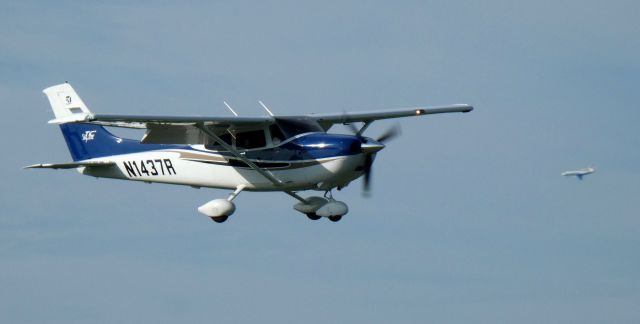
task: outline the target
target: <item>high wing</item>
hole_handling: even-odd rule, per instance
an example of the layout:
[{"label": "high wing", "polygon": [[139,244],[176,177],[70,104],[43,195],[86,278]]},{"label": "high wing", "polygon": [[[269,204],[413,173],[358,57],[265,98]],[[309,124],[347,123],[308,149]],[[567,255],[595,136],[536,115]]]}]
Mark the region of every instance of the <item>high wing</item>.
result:
[{"label": "high wing", "polygon": [[465,104],[455,104],[457,105],[429,107],[417,107],[394,109],[364,112],[346,113],[312,114],[306,116],[316,120],[323,128],[328,129],[335,124],[343,124],[355,122],[360,122],[369,123],[377,120],[394,118],[420,116],[431,114],[451,113],[458,112],[466,113],[473,110],[472,106]]},{"label": "high wing", "polygon": [[71,122],[77,122],[88,123],[106,126],[133,128],[148,128],[152,125],[167,125],[184,126],[195,125],[201,123],[207,126],[227,127],[234,126],[250,126],[268,123],[272,121],[273,117],[214,117],[192,116],[167,116],[145,115],[126,115],[104,114],[78,114],[63,118],[54,119],[49,121],[50,124],[59,124]]},{"label": "high wing", "polygon": [[224,127],[228,127],[235,126],[239,127],[246,126],[255,126],[269,123],[274,119],[271,117],[227,117],[177,116],[163,116],[141,115],[121,115],[99,114],[92,114],[86,121],[95,124],[100,124],[106,126],[126,127],[137,128],[149,128],[149,125],[170,125],[185,126],[199,124],[204,124],[205,126]]},{"label": "high wing", "polygon": [[[166,125],[187,126],[201,123],[205,126],[226,127],[258,126],[272,123],[277,117],[216,117],[194,116],[170,116],[136,115],[92,114],[86,114],[72,118],[51,120],[50,123],[83,122],[108,126],[135,128],[149,128],[149,125]],[[465,104],[455,104],[457,105],[426,107],[415,107],[359,112],[326,113],[291,116],[285,116],[289,118],[307,118],[312,119],[323,125],[330,125],[339,123],[366,122],[383,119],[418,116],[433,114],[461,112],[465,113],[473,110],[472,106]]]},{"label": "high wing", "polygon": [[24,167],[25,169],[32,168],[39,168],[62,169],[69,169],[81,167],[102,167],[115,165],[115,162],[111,161],[87,161],[85,162],[71,162],[67,163],[49,164],[37,164],[31,165]]},{"label": "high wing", "polygon": [[49,123],[56,124],[75,122],[94,124],[105,126],[143,129],[147,130],[140,142],[150,144],[156,143],[169,144],[201,144],[205,142],[206,134],[204,134],[198,126],[203,126],[217,133],[221,133],[230,128],[259,128],[274,122],[274,117],[214,117],[192,116],[171,116],[135,115],[94,114],[91,113],[74,115],[63,119],[56,119],[49,121]]},{"label": "high wing", "polygon": [[58,124],[72,122],[77,122],[95,124],[106,126],[147,129],[146,133],[140,142],[144,143],[193,144],[203,143],[207,135],[202,131],[202,127],[222,135],[227,129],[260,128],[275,123],[281,120],[304,120],[315,123],[326,131],[335,124],[343,124],[355,122],[371,123],[376,120],[434,114],[460,112],[465,113],[474,110],[472,106],[464,104],[429,107],[417,107],[361,112],[327,113],[289,116],[239,117],[167,116],[96,114],[91,113],[83,114],[75,114],[70,116],[49,121],[49,123]]}]

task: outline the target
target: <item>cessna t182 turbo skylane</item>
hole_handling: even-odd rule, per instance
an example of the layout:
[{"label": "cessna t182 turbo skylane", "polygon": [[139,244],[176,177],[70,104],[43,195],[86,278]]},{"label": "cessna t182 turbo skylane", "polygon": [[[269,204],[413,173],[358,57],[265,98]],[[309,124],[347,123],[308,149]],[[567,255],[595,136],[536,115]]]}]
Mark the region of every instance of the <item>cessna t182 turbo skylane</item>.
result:
[{"label": "cessna t182 turbo skylane", "polygon": [[[275,116],[260,102],[268,113],[268,117],[240,117],[227,105],[235,117],[209,117],[114,115],[92,113],[70,85],[66,83],[43,89],[56,117],[48,123],[59,125],[73,159],[70,163],[30,165],[26,168],[77,169],[81,174],[97,177],[184,185],[234,190],[227,198],[213,200],[199,207],[198,211],[220,224],[235,212],[234,198],[243,191],[281,191],[298,200],[293,208],[314,220],[325,217],[336,223],[349,211],[346,203],[333,199],[332,192],[334,188],[341,189],[357,178],[364,176],[365,193],[368,189],[372,164],[377,153],[385,147],[384,143],[398,134],[397,129],[391,129],[376,139],[363,136],[364,131],[376,120],[444,113],[469,112],[474,108],[465,104],[425,108],[408,108],[365,112],[287,116]],[[147,129],[141,140],[120,138],[111,133],[103,126]],[[345,124],[352,128],[353,135],[326,133],[334,124]],[[299,191],[314,190],[325,192],[322,196],[301,197]],[[352,123],[361,123],[359,129]]]}]

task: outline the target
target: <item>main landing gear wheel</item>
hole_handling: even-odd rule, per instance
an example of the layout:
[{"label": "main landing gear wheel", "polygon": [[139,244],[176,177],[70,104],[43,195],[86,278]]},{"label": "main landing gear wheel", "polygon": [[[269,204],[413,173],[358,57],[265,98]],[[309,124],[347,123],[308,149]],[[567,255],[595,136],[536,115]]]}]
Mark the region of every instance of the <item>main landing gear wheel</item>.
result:
[{"label": "main landing gear wheel", "polygon": [[314,213],[307,213],[306,215],[309,219],[314,220],[318,220],[322,217]]},{"label": "main landing gear wheel", "polygon": [[211,217],[212,220],[217,223],[221,223],[225,222],[228,218],[228,216],[221,216],[217,217]]},{"label": "main landing gear wheel", "polygon": [[341,220],[342,216],[340,215],[336,215],[334,216],[330,216],[328,217],[330,221],[335,222],[337,222]]}]

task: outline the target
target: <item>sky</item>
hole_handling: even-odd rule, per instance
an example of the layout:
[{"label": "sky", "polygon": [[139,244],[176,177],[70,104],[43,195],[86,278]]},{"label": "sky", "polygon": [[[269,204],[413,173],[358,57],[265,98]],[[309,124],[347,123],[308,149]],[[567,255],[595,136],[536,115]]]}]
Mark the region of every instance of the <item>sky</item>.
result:
[{"label": "sky", "polygon": [[[637,1],[487,1],[236,1],[232,2],[110,1],[4,1],[0,3],[0,97],[3,103],[0,141],[5,150],[0,173],[0,323],[218,322],[397,323],[636,323],[640,321],[640,168],[640,92],[640,27]],[[89,178],[72,171],[22,170],[27,164],[71,161],[58,127],[45,123],[54,117],[41,89],[69,80],[91,110],[98,113],[229,116],[224,99],[242,116],[264,116],[257,100],[263,100],[274,113],[284,115],[467,103],[475,106],[474,112],[400,119],[403,134],[376,157],[371,198],[362,197],[360,180],[333,195],[349,204],[350,212],[339,222],[311,221],[293,209],[294,199],[281,193],[240,193],[235,214],[224,224],[215,224],[195,210],[209,200],[226,197],[229,191]],[[559,176],[564,170],[594,166],[598,171],[582,180]],[[375,122],[365,134],[374,137],[394,125],[394,121]]]}]

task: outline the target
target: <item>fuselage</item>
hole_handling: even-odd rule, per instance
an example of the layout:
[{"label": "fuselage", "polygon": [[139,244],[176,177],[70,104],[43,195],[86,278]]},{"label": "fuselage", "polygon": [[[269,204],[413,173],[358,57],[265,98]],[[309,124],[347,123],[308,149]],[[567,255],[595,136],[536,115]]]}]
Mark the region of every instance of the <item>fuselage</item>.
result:
[{"label": "fuselage", "polygon": [[[99,158],[115,162],[114,166],[107,168],[81,168],[80,173],[91,176],[119,179],[227,189],[234,189],[242,185],[248,191],[317,190],[327,190],[337,187],[343,187],[363,174],[365,155],[374,153],[363,153],[361,148],[363,141],[376,142],[372,140],[350,135],[319,133],[304,133],[288,139],[276,146],[238,151],[241,155],[275,177],[281,183],[275,184],[235,156],[231,152],[209,149],[203,145],[140,144],[138,140],[116,139],[118,146],[124,149],[125,154],[106,155]],[[127,146],[136,147],[138,151],[128,152]],[[73,152],[72,144],[68,143]],[[82,146],[90,144],[86,142]]]},{"label": "fuselage", "polygon": [[585,168],[577,170],[567,171],[562,173],[561,175],[566,176],[582,176],[590,174],[595,172],[595,169],[590,167],[589,168]]},{"label": "fuselage", "polygon": [[[72,158],[72,162],[35,164],[25,167],[31,169],[76,169],[84,175],[125,180],[216,188],[234,190],[225,198],[214,199],[198,207],[198,211],[220,224],[237,210],[233,201],[242,191],[282,191],[298,201],[294,208],[314,221],[324,217],[334,222],[339,221],[349,210],[346,203],[334,199],[331,190],[335,188],[340,189],[362,175],[364,193],[368,192],[372,168],[376,154],[385,147],[384,143],[400,134],[399,129],[394,127],[379,135],[376,140],[362,136],[372,122],[385,119],[448,113],[466,113],[473,110],[472,106],[464,104],[433,107],[412,107],[372,111],[276,116],[262,103],[269,116],[247,117],[239,116],[227,105],[235,116],[178,116],[93,114],[72,87],[67,82],[43,89],[56,118],[48,122],[59,126]],[[145,133],[140,139],[125,139],[113,134],[104,127],[144,129]],[[353,135],[326,133],[335,125],[350,125]],[[301,196],[299,191],[316,190],[325,191],[323,196]]]}]

